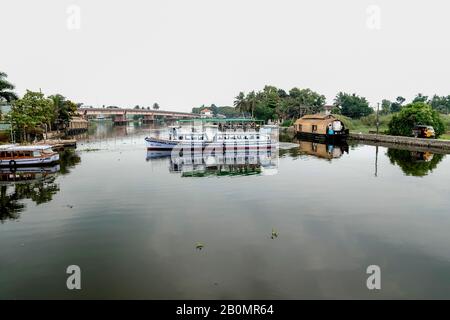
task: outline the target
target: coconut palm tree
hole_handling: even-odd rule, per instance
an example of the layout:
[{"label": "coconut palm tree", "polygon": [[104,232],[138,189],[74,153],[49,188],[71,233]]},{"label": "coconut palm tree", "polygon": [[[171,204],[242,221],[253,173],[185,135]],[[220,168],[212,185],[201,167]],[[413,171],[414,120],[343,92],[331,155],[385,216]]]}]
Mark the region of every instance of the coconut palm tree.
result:
[{"label": "coconut palm tree", "polygon": [[6,80],[7,76],[7,74],[3,72],[0,71],[0,101],[5,99],[8,103],[19,98],[18,97],[13,91],[10,90],[14,90],[15,86]]},{"label": "coconut palm tree", "polygon": [[247,104],[247,111],[250,111],[251,113],[251,117],[253,118],[256,105],[258,101],[255,91],[250,91],[252,92],[248,93],[246,98]]},{"label": "coconut palm tree", "polygon": [[247,109],[248,105],[244,92],[240,92],[235,98],[234,105],[238,110],[242,112],[246,112],[248,111]]}]

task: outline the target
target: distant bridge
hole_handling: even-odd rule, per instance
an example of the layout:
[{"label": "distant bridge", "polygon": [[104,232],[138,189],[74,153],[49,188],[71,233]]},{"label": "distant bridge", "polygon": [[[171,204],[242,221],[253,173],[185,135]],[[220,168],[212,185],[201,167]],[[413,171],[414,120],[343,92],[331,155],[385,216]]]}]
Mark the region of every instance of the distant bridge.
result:
[{"label": "distant bridge", "polygon": [[137,109],[115,108],[78,108],[77,111],[79,115],[85,119],[90,119],[95,118],[100,115],[107,116],[114,116],[114,122],[119,123],[123,122],[127,122],[127,116],[131,116],[136,115],[143,116],[143,121],[152,121],[159,118],[160,119],[162,118],[166,120],[191,119],[199,117],[198,114],[174,111],[167,111],[151,109]]}]

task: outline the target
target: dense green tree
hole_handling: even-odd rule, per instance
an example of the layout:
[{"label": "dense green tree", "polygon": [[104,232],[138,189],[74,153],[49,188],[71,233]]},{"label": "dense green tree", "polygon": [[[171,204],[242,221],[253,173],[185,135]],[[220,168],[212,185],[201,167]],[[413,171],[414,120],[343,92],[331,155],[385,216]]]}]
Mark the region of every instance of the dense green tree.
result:
[{"label": "dense green tree", "polygon": [[414,99],[413,99],[412,103],[420,102],[424,103],[428,101],[428,96],[424,96],[422,93],[418,93]]},{"label": "dense green tree", "polygon": [[67,126],[72,118],[76,113],[78,106],[73,102],[67,99],[63,96],[59,94],[55,94],[47,97],[53,101],[53,113],[51,116],[51,125],[50,129],[55,128],[59,125],[63,125]]},{"label": "dense green tree", "polygon": [[282,99],[287,98],[289,96],[286,92],[286,91],[282,89],[278,89],[278,96]]},{"label": "dense green tree", "polygon": [[283,110],[287,118],[299,118],[305,114],[312,113],[316,113],[320,112],[325,104],[326,100],[325,96],[313,91],[309,88],[303,89],[296,88],[292,88],[289,92],[289,97],[285,101],[283,105]]},{"label": "dense green tree", "polygon": [[234,106],[240,111],[245,114],[265,121],[278,119],[281,120],[296,119],[307,113],[316,113],[322,110],[326,100],[324,96],[317,93],[309,89],[292,88],[288,93],[282,89],[267,85],[259,92],[252,91],[247,94],[241,92],[235,97]]},{"label": "dense green tree", "polygon": [[415,125],[428,125],[433,127],[438,138],[441,135],[445,132],[445,125],[438,112],[432,109],[430,105],[423,102],[416,102],[407,105],[402,108],[400,112],[394,115],[388,126],[390,135],[408,136],[412,136],[412,131]]},{"label": "dense green tree", "polygon": [[9,103],[13,101],[14,100],[18,99],[18,96],[11,90],[15,90],[15,86],[6,80],[7,76],[7,74],[3,72],[0,71],[0,102],[3,100]]},{"label": "dense green tree", "polygon": [[240,112],[236,108],[229,106],[220,106],[222,107],[218,107],[218,113],[223,115],[228,118],[235,118],[240,116]]},{"label": "dense green tree", "polygon": [[387,114],[391,113],[391,110],[392,102],[386,99],[383,99],[381,105],[381,109],[380,113],[383,114]]},{"label": "dense green tree", "polygon": [[358,96],[355,94],[350,94],[339,92],[335,99],[335,106],[340,107],[342,115],[352,118],[360,118],[368,115],[374,112],[374,111],[369,105],[368,101],[363,97]]},{"label": "dense green tree", "polygon": [[49,125],[55,116],[55,108],[52,100],[44,97],[44,94],[27,90],[27,92],[24,97],[13,102],[11,112],[7,115],[7,119],[12,123],[14,130],[19,130],[22,134],[23,138],[26,139],[28,133],[37,128],[43,129],[43,125]]},{"label": "dense green tree", "polygon": [[217,116],[218,112],[219,114],[219,109],[215,104],[211,104],[211,105],[208,109],[210,110],[213,115],[213,116]]},{"label": "dense green tree", "polygon": [[440,96],[434,95],[430,101],[429,102],[433,109],[437,110],[439,112],[449,114],[450,112],[450,95],[446,96]]},{"label": "dense green tree", "polygon": [[406,99],[400,96],[398,96],[395,102],[392,102],[390,109],[390,110],[392,113],[399,112],[401,109]]}]

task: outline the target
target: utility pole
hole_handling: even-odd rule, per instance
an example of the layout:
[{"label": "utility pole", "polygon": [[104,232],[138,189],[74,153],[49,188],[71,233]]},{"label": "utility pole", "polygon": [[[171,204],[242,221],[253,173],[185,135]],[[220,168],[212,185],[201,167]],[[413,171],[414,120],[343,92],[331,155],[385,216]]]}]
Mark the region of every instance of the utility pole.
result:
[{"label": "utility pole", "polygon": [[379,109],[380,103],[377,103],[376,121],[376,132],[378,136],[379,133]]}]

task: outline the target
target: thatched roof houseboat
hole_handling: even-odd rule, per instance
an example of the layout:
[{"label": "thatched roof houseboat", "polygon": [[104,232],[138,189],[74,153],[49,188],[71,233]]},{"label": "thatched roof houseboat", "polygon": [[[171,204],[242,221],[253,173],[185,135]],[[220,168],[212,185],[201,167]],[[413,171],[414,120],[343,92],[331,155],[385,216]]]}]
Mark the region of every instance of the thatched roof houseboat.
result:
[{"label": "thatched roof houseboat", "polygon": [[306,115],[299,119],[294,123],[295,132],[299,135],[309,136],[321,138],[329,138],[333,139],[338,138],[346,138],[348,135],[348,129],[346,129],[344,123],[332,115],[318,114],[312,115]]}]

